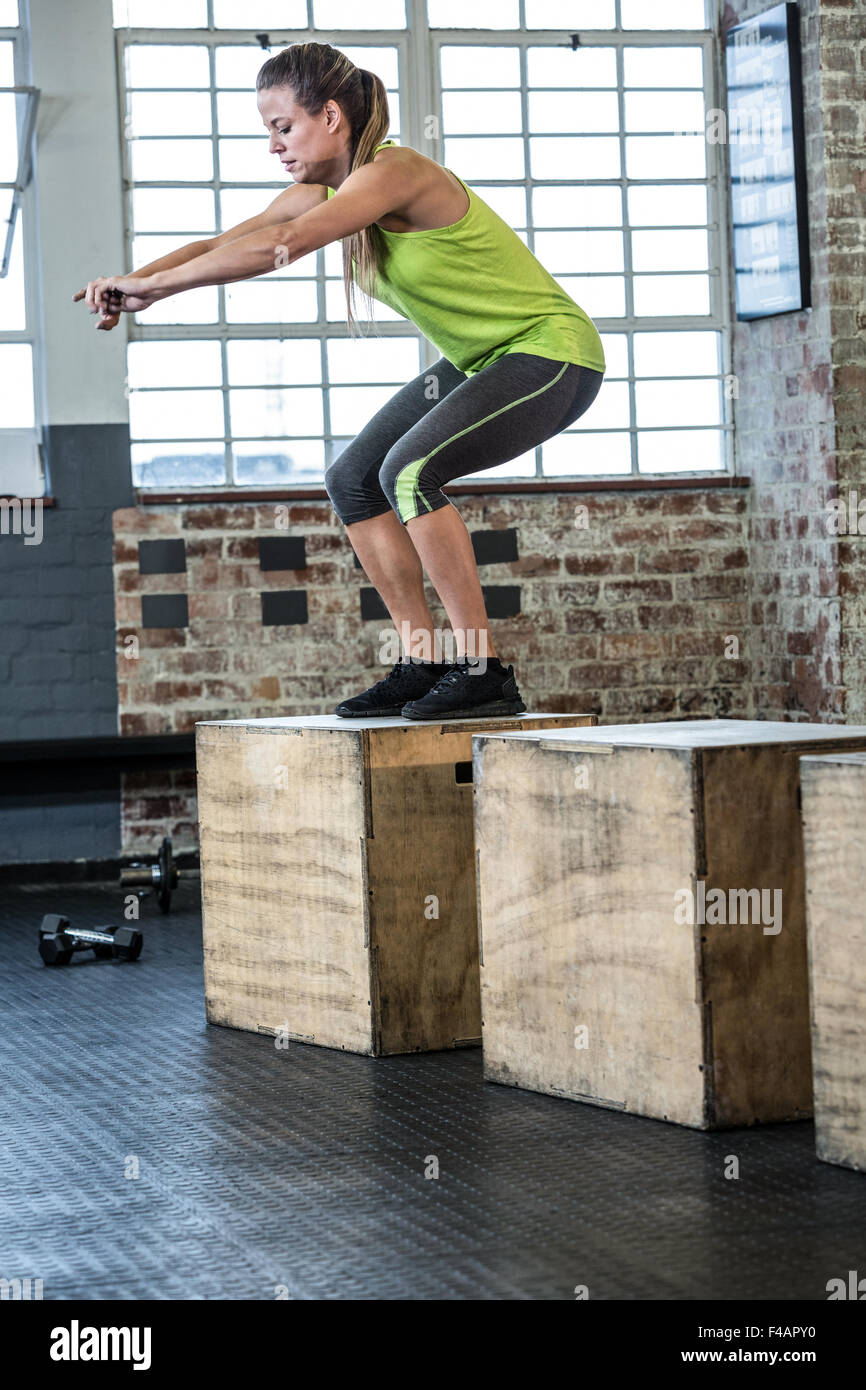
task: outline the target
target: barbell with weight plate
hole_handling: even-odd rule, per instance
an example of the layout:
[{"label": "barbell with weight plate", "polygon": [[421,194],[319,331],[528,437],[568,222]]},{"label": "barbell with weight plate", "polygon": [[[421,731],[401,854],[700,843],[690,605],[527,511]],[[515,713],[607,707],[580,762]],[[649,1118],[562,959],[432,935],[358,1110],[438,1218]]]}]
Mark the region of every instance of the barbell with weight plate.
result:
[{"label": "barbell with weight plate", "polygon": [[174,861],[170,836],[163,838],[157,861],[154,865],[134,864],[121,872],[120,881],[122,888],[139,888],[152,889],[156,896],[161,912],[165,914],[170,911],[171,897],[181,879],[200,880],[200,869],[179,869]]}]

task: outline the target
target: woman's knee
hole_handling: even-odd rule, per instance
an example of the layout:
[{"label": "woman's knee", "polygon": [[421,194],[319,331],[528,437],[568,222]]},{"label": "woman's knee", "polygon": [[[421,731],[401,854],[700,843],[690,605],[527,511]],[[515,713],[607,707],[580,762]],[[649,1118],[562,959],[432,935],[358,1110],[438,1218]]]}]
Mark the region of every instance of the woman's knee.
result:
[{"label": "woman's knee", "polygon": [[436,485],[431,483],[430,477],[423,478],[423,472],[428,460],[423,457],[414,457],[405,449],[394,449],[390,451],[381,465],[378,476],[381,489],[400,520],[405,522],[434,509],[444,503],[445,499]]}]

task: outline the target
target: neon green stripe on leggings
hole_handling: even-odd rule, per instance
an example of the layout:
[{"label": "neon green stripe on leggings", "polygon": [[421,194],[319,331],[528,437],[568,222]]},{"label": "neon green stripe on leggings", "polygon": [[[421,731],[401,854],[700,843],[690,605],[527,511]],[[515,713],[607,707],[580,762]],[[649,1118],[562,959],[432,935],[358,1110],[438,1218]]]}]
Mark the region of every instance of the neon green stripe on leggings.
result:
[{"label": "neon green stripe on leggings", "polygon": [[568,368],[569,363],[564,363],[556,377],[549,383],[526,396],[509,403],[443,441],[422,459],[411,462],[401,469],[396,479],[395,492],[400,519],[404,522],[414,518],[420,514],[419,501],[423,502],[429,512],[434,509],[420,491],[418,481],[421,470],[438,452],[457,439],[495,418],[499,415],[543,393],[556,384]]}]

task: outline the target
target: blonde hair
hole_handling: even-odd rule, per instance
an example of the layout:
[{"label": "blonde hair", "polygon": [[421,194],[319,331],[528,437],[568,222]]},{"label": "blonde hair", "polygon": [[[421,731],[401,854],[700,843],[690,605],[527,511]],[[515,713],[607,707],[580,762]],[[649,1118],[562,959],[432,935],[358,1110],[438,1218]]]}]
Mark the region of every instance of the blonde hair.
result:
[{"label": "blonde hair", "polygon": [[[377,146],[386,138],[390,125],[390,115],[385,85],[377,75],[355,66],[347,56],[329,44],[309,42],[290,45],[269,59],[257,73],[256,91],[282,86],[291,88],[296,103],[310,115],[317,115],[328,100],[337,101],[346,116],[352,135],[350,173],[371,161]],[[367,298],[369,309],[378,264],[387,251],[375,223],[342,238],[343,278],[350,335],[355,338],[354,289],[357,283]]]}]

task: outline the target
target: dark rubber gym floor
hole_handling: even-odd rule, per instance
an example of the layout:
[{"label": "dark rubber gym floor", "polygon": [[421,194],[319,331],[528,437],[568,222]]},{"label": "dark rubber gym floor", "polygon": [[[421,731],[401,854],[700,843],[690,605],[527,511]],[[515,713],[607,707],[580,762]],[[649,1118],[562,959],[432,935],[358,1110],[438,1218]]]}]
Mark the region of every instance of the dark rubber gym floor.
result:
[{"label": "dark rubber gym floor", "polygon": [[[0,1177],[0,1278],[42,1278],[46,1299],[274,1299],[281,1284],[293,1299],[569,1300],[585,1284],[592,1300],[826,1299],[826,1281],[866,1267],[866,1176],[816,1161],[811,1123],[709,1134],[483,1082],[480,1049],[374,1060],[299,1043],[279,1052],[271,1039],[205,1023],[197,885],[181,886],[165,919],[150,897],[142,903],[143,954],[137,963],[98,961],[87,953],[59,970],[43,966],[36,949],[42,913],[63,912],[77,926],[123,921],[117,884],[30,887],[5,884],[0,912],[2,1117]],[[740,1179],[724,1179],[725,1156],[739,1156]],[[438,1157],[439,1179],[424,1179],[427,1156]],[[125,1177],[125,1167],[137,1158],[139,1177]]]}]

